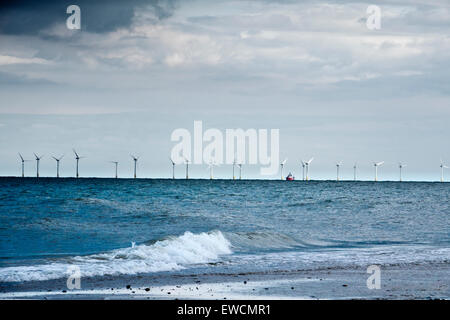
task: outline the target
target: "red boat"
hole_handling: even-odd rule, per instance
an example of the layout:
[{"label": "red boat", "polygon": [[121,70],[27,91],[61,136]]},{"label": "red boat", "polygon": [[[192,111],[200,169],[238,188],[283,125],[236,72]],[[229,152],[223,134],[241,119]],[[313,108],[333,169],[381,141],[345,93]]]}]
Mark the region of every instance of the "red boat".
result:
[{"label": "red boat", "polygon": [[289,173],[286,178],[287,181],[293,181],[295,179],[293,175],[290,173]]}]

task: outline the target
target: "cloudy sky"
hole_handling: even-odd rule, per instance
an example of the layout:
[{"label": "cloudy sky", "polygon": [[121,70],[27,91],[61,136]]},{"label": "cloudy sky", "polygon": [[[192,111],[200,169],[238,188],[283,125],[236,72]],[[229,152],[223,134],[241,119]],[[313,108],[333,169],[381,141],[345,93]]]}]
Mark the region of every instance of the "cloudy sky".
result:
[{"label": "cloudy sky", "polygon": [[[73,176],[75,163],[71,149],[75,148],[85,159],[81,160],[81,176],[112,176],[114,167],[108,160],[119,160],[119,176],[132,176],[130,153],[140,155],[138,175],[142,177],[170,177],[171,169],[168,157],[175,143],[170,141],[171,132],[177,128],[193,129],[193,120],[202,120],[205,128],[280,129],[280,158],[288,158],[286,169],[301,175],[299,160],[315,156],[310,172],[313,179],[335,178],[335,162],[342,161],[342,178],[352,178],[352,165],[357,162],[361,179],[373,179],[373,161],[386,161],[380,172],[380,179],[398,179],[398,161],[408,163],[403,175],[409,180],[438,180],[440,157],[450,164],[449,140],[450,136],[450,4],[447,0],[345,1],[298,1],[280,0],[224,1],[193,0],[175,1],[87,1],[18,1],[0,5],[0,175],[20,175],[19,151],[29,160],[34,152],[44,155],[41,165],[41,176],[55,175],[55,164],[51,157],[66,154],[61,166],[62,176]],[[81,7],[81,30],[68,30],[66,7],[75,3]],[[367,7],[376,3],[381,9],[381,30],[370,30],[366,27]],[[206,166],[192,166],[191,177],[208,177]],[[243,176],[259,178],[259,166],[246,166]],[[229,178],[231,169],[228,165],[215,169],[216,177]],[[26,175],[34,175],[35,162],[26,163]],[[179,165],[177,175],[181,177],[184,169]]]}]

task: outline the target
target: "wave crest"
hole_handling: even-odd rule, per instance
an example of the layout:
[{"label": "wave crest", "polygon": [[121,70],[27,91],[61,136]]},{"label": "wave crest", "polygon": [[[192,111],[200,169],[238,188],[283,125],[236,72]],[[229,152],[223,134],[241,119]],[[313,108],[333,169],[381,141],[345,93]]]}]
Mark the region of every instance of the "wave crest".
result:
[{"label": "wave crest", "polygon": [[230,242],[226,239],[220,231],[195,234],[187,232],[180,236],[158,241],[151,245],[137,245],[132,247],[113,250],[103,253],[86,256],[77,256],[64,263],[52,263],[33,266],[24,266],[0,268],[0,282],[40,281],[68,277],[68,267],[76,265],[80,268],[82,277],[125,274],[131,274],[178,270],[182,269],[189,265],[211,262],[217,260],[220,256],[232,253]]}]

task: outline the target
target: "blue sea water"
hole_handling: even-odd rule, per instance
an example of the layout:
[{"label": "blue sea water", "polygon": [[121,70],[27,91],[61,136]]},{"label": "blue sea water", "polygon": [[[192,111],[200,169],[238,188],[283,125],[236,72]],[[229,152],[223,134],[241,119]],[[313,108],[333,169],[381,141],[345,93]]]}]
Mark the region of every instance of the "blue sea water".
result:
[{"label": "blue sea water", "polygon": [[230,273],[284,270],[304,270],[374,264],[405,264],[450,263],[450,184],[417,182],[371,182],[223,180],[94,179],[12,178],[0,178],[0,282],[20,282],[63,278],[67,275],[67,266],[77,264],[85,276],[125,275],[143,273],[202,270],[213,273],[226,271]]}]

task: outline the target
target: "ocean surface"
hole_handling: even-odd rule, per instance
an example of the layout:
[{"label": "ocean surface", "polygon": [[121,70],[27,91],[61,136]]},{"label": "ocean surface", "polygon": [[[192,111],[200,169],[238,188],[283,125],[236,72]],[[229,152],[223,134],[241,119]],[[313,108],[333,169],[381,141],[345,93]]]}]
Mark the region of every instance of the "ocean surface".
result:
[{"label": "ocean surface", "polygon": [[218,274],[222,273],[265,272],[343,268],[376,264],[388,265],[411,264],[450,263],[450,183],[399,182],[361,182],[222,180],[94,179],[0,178],[0,282],[10,283],[66,278],[71,265],[79,266],[83,277],[132,275],[165,272]]}]

